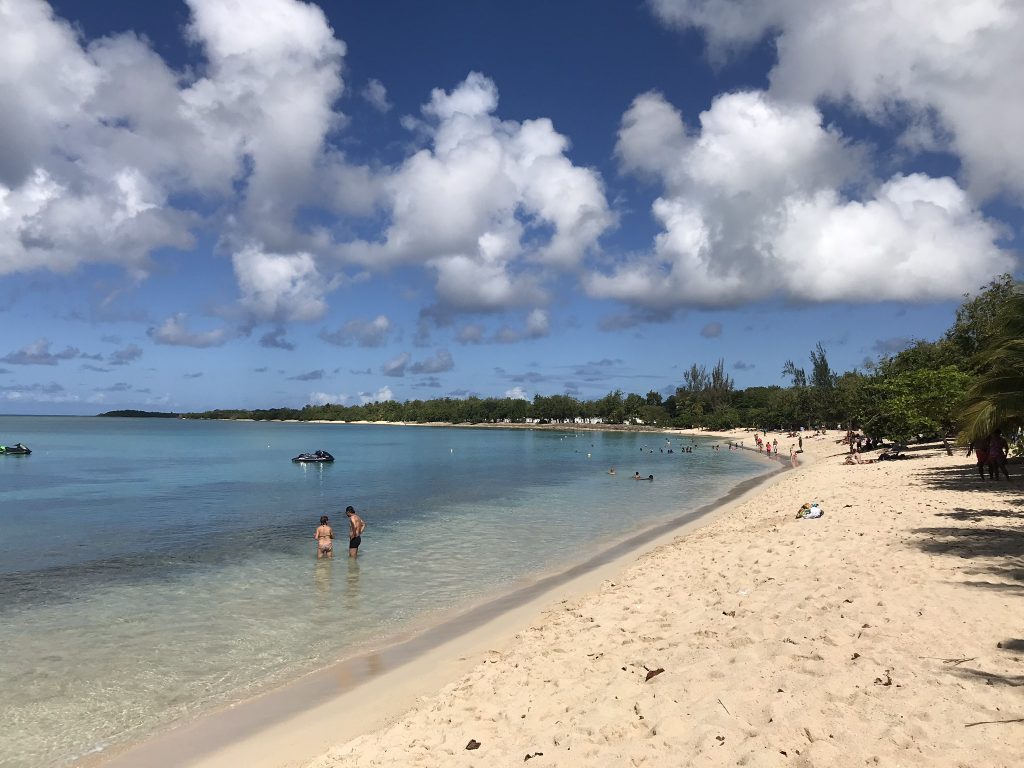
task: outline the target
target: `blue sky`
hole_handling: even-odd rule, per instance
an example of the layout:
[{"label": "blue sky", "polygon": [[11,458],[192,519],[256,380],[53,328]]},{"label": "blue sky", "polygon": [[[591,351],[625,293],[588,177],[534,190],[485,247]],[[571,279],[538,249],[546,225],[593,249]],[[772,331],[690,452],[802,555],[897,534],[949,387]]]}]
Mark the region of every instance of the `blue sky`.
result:
[{"label": "blue sky", "polygon": [[1024,103],[1020,98],[1024,11],[1012,1],[835,1],[655,0],[648,2],[298,2],[294,0],[0,0],[0,413],[93,413],[116,408],[187,410],[461,396],[603,395],[610,390],[671,392],[691,363],[724,362],[738,386],[783,384],[782,363],[824,343],[834,368],[849,370],[918,338],[934,339],[949,326],[960,297],[1007,271],[1018,274],[1024,188]]}]

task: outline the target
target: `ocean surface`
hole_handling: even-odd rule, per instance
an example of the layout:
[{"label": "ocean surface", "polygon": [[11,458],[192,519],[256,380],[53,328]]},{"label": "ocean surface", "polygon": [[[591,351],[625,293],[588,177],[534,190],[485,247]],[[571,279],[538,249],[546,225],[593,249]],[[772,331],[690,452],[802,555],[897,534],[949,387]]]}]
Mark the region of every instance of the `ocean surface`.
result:
[{"label": "ocean surface", "polygon": [[[0,456],[0,767],[63,766],[115,744],[140,740],[178,718],[193,716],[262,691],[456,610],[501,593],[540,574],[561,571],[642,529],[719,498],[736,484],[772,468],[747,452],[714,451],[712,440],[653,434],[100,418],[0,416],[0,443],[23,442],[34,451],[30,456]],[[335,560],[316,562],[312,536],[321,514],[329,514],[337,536]],[[342,510],[350,503],[368,523],[359,560],[347,559],[347,522]],[[293,465],[292,455],[325,448],[338,459],[331,465]],[[634,471],[657,477],[654,483],[632,481]]]}]

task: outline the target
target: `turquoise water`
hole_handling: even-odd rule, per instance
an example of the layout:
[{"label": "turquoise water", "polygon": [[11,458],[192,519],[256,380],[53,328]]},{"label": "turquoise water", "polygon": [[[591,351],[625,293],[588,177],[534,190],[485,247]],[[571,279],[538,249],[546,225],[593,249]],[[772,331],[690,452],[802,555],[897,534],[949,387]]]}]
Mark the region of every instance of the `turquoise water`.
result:
[{"label": "turquoise water", "polygon": [[[635,531],[711,501],[739,482],[769,469],[741,452],[711,451],[711,441],[700,441],[692,453],[666,452],[666,436],[650,434],[90,418],[86,417],[0,417],[0,442],[23,442],[33,449],[31,457],[0,456],[0,723],[0,767],[60,765],[113,744],[143,738],[178,717],[190,716],[248,696],[415,626],[423,626],[436,614],[472,604],[541,572],[564,569]],[[340,541],[335,561],[315,562],[312,535],[321,514],[329,514]],[[354,563],[345,557],[345,505],[352,504],[368,523],[361,555]],[[322,447],[339,459],[332,465],[293,465],[291,456]],[[633,471],[656,475],[655,483],[631,481]]]}]

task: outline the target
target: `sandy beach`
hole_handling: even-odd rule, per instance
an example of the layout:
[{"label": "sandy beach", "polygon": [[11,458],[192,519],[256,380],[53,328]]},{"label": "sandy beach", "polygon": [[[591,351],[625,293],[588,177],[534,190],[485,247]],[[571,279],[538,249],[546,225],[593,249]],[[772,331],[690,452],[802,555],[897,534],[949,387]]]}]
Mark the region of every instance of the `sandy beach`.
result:
[{"label": "sandy beach", "polygon": [[[363,670],[364,660],[330,669],[320,690],[310,681],[178,730],[119,756],[113,765],[272,766],[431,766],[580,765],[1016,766],[1024,762],[1024,632],[1020,617],[1024,555],[1020,466],[1011,465],[1012,483],[981,482],[971,461],[933,446],[911,449],[906,460],[850,466],[843,463],[847,450],[837,433],[806,438],[799,468],[771,476],[694,525],[665,534],[577,577],[540,589],[515,605],[466,619],[429,647],[368,660],[386,671]],[[818,501],[826,514],[817,520],[796,519],[799,506]],[[753,445],[753,432],[738,431],[723,437]],[[784,456],[795,439],[773,434]],[[344,693],[329,691],[340,680]]]},{"label": "sandy beach", "polygon": [[[381,728],[337,745],[308,766],[433,766],[592,765],[1016,766],[1024,763],[1024,626],[1021,622],[1024,529],[1019,476],[1009,483],[982,482],[962,452],[950,458],[940,447],[912,451],[906,460],[847,467],[835,434],[803,440],[807,464],[764,485],[712,523],[649,552],[591,594],[554,603],[523,631],[496,641],[474,668]],[[826,514],[818,520],[798,520],[795,513],[804,501],[819,501]],[[782,454],[794,440],[778,435]],[[753,433],[736,433],[750,445]]]}]

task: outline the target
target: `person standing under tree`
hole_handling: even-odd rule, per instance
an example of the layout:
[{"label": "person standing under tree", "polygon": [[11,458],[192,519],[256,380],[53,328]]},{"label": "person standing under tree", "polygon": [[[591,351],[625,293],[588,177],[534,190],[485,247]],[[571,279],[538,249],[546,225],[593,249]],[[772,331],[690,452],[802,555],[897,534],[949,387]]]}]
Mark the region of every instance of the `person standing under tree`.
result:
[{"label": "person standing under tree", "polygon": [[988,459],[990,479],[998,480],[1000,476],[1000,469],[1005,476],[1006,480],[1010,479],[1007,468],[1007,456],[1009,448],[1008,442],[1002,435],[1001,430],[996,429],[993,433],[989,441],[988,450]]},{"label": "person standing under tree", "polygon": [[988,445],[991,438],[985,438],[969,442],[966,454],[969,458],[973,451],[976,458],[978,472],[981,479],[985,480],[985,470],[988,465]]},{"label": "person standing under tree", "polygon": [[357,514],[352,506],[347,506],[345,512],[350,521],[349,548],[349,555],[352,559],[358,556],[358,549],[361,543],[361,535],[365,527],[365,523],[361,517]]}]

